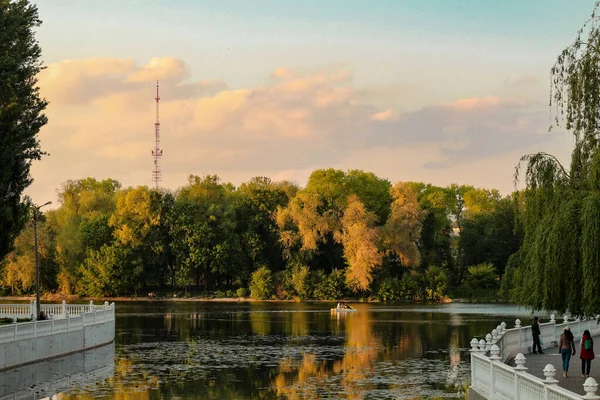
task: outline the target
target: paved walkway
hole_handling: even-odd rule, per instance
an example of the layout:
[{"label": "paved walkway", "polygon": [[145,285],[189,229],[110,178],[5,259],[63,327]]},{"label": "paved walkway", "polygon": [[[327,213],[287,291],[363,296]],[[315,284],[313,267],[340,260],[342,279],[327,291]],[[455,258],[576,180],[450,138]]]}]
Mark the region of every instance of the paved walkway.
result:
[{"label": "paved walkway", "polygon": [[[568,378],[562,377],[562,359],[558,351],[558,347],[544,349],[545,354],[526,354],[526,362],[525,366],[528,368],[527,372],[535,376],[545,379],[543,371],[544,367],[548,364],[554,365],[557,371],[555,378],[559,381],[558,385],[575,393],[585,395],[583,384],[586,378],[581,377],[581,359],[578,357],[581,349],[579,340],[576,344],[577,353],[571,357]],[[600,383],[600,354],[598,354],[594,360],[592,360],[590,375]],[[600,337],[597,336],[593,338],[595,343],[600,343]]]}]

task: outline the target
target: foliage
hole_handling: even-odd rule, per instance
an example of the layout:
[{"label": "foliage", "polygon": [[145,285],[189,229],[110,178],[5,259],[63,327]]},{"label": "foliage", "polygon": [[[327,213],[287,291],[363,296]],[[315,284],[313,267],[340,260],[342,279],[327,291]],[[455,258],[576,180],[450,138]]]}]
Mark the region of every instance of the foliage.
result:
[{"label": "foliage", "polygon": [[310,298],[312,294],[312,284],[311,280],[310,271],[307,266],[299,266],[293,269],[291,278],[291,282],[294,289],[298,297],[303,300]]},{"label": "foliage", "polygon": [[[11,295],[32,292],[35,287],[35,255],[33,222],[31,220],[17,237],[15,241],[15,249],[6,257],[2,279],[2,284],[11,289]],[[37,221],[37,228],[38,250],[41,283],[42,289],[53,289],[43,282],[47,282],[52,278],[48,278],[48,272],[53,272],[53,263],[51,255],[50,233],[48,229],[47,224],[42,221]]]},{"label": "foliage", "polygon": [[37,8],[26,0],[18,0],[14,1],[0,0],[0,130],[2,141],[0,148],[0,261],[11,251],[15,239],[25,224],[28,210],[27,204],[21,201],[22,192],[32,183],[30,168],[32,161],[40,159],[44,154],[41,150],[37,136],[41,128],[48,122],[43,112],[48,104],[40,96],[37,81],[37,75],[42,70],[41,49],[35,37],[35,29],[41,25]]},{"label": "foliage", "polygon": [[395,257],[397,257],[400,263],[405,266],[414,266],[419,264],[420,260],[420,255],[417,243],[421,232],[422,220],[424,213],[419,206],[416,190],[410,184],[398,182],[391,190],[393,201],[391,205],[391,212],[387,221],[383,229],[383,240],[384,248]]},{"label": "foliage", "polygon": [[448,283],[448,279],[447,275],[440,267],[434,266],[430,266],[425,272],[423,277],[425,285],[425,289],[427,297],[430,301],[436,301],[441,299],[445,295],[445,291]]},{"label": "foliage", "polygon": [[87,293],[92,296],[99,297],[125,294],[131,281],[127,280],[123,273],[124,255],[119,248],[112,246],[104,246],[99,250],[91,250],[81,269],[81,277],[82,285]]},{"label": "foliage", "polygon": [[[40,224],[40,242],[43,247],[42,280],[44,290],[95,296],[143,294],[154,291],[163,292],[168,288],[186,298],[200,292],[230,297],[254,287],[254,296],[283,299],[314,299],[334,300],[357,295],[368,297],[376,295],[386,300],[436,300],[443,297],[445,277],[462,283],[462,276],[468,276],[465,260],[492,263],[500,274],[518,236],[522,217],[522,195],[495,201],[494,192],[456,184],[445,188],[414,182],[399,182],[392,185],[372,174],[356,171],[318,170],[313,174],[306,188],[300,189],[288,182],[274,182],[264,177],[256,177],[236,188],[214,176],[189,176],[188,183],[174,193],[142,186],[122,189],[117,181],[88,178],[65,182],[59,194],[60,208],[46,212],[46,221]],[[26,229],[17,241],[15,251],[3,261],[3,292],[32,293],[32,258],[31,233]],[[268,269],[270,279],[264,277],[252,284],[252,275],[264,270]],[[460,239],[450,232],[460,221],[463,231]],[[433,265],[440,267],[433,273],[428,269]]]},{"label": "foliage", "polygon": [[255,299],[267,299],[271,298],[273,291],[273,277],[271,271],[266,267],[264,266],[257,269],[252,275],[250,286],[251,297]]},{"label": "foliage", "polygon": [[461,263],[466,266],[484,263],[492,263],[498,274],[503,274],[509,257],[518,250],[522,242],[522,238],[516,227],[518,211],[516,199],[506,198],[497,202],[493,212],[487,211],[472,215],[463,222],[463,228],[460,234],[459,245],[461,249]]},{"label": "foliage", "polygon": [[375,228],[376,216],[372,213],[367,211],[357,195],[351,195],[348,200],[348,204],[341,222],[343,227],[341,234],[341,241],[344,247],[344,256],[347,262],[348,266],[346,274],[346,283],[349,288],[359,291],[366,291],[368,288],[373,278],[372,274],[374,270],[381,266],[382,260],[382,255],[379,251],[378,247],[379,235],[379,230]]},{"label": "foliage", "polygon": [[481,264],[468,267],[468,274],[465,280],[465,284],[469,286],[472,289],[492,289],[496,288],[498,284],[497,279],[497,274],[493,264],[485,264]]},{"label": "foliage", "polygon": [[[600,205],[598,200],[600,188],[600,153],[599,149],[600,83],[600,30],[598,25],[597,4],[591,17],[577,33],[575,41],[560,54],[552,70],[551,105],[555,107],[555,125],[564,127],[573,133],[574,143],[570,167],[567,171],[553,155],[545,153],[530,154],[522,157],[521,162],[527,164],[525,179],[527,186],[522,222],[524,239],[518,256],[510,258],[512,279],[501,287],[503,294],[509,293],[516,302],[538,309],[550,309],[562,312],[568,311],[575,315],[595,315],[598,311],[597,291],[600,286],[600,259],[598,252]],[[515,170],[515,178],[519,179],[521,164]]]},{"label": "foliage", "polygon": [[334,270],[328,275],[322,270],[313,271],[313,284],[314,288],[313,295],[315,299],[322,300],[331,300],[342,299],[345,295],[346,290],[345,279],[345,273],[341,270]]},{"label": "foliage", "polygon": [[236,297],[242,298],[243,297],[247,297],[248,295],[248,289],[244,288],[246,287],[241,287],[236,290]]}]

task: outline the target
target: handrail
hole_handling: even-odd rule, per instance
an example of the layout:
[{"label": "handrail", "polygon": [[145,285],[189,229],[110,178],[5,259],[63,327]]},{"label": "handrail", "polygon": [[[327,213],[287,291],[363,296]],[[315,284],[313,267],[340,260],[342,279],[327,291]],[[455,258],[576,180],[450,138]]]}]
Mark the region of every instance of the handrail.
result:
[{"label": "handrail", "polygon": [[[110,305],[106,300],[102,305],[95,305],[92,300],[88,303],[80,304],[67,304],[64,299],[60,304],[44,304],[40,305],[41,311],[45,313],[48,318],[64,318],[68,316],[80,315],[95,310],[107,309]],[[37,319],[36,305],[34,300],[31,300],[30,303],[18,304],[0,304],[0,318],[23,319],[29,318],[33,320]]]},{"label": "handrail", "polygon": [[[46,336],[58,333],[69,332],[84,329],[84,327],[108,321],[113,321],[115,318],[115,304],[106,302],[101,306],[94,306],[90,301],[90,305],[85,305],[86,310],[77,315],[68,313],[58,315],[51,319],[46,320],[9,324],[11,325],[0,326],[0,344],[22,339],[28,339]],[[64,303],[60,306],[64,307]]]}]

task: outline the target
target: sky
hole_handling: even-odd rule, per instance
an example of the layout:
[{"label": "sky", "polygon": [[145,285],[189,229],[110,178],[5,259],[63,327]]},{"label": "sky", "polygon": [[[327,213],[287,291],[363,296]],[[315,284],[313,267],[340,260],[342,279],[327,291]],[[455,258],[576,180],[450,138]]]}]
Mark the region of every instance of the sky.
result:
[{"label": "sky", "polygon": [[559,129],[548,130],[552,115],[548,105],[551,68],[561,50],[573,42],[577,30],[592,13],[594,0],[260,0],[86,0],[35,0],[43,24],[36,32],[47,68],[39,74],[41,93],[50,103],[47,109],[49,122],[39,134],[42,149],[50,154],[32,165],[33,184],[26,191],[37,204],[55,200],[63,182],[88,177],[117,179],[124,186],[152,185],[156,80],[160,82],[160,109],[163,187],[174,190],[186,184],[188,175],[214,174],[237,185],[258,175],[305,185],[310,173],[318,168],[361,169],[392,181],[420,181],[444,186],[454,183],[497,189],[506,194],[514,190],[513,173],[521,155],[545,150],[567,163],[573,146],[572,135]]}]

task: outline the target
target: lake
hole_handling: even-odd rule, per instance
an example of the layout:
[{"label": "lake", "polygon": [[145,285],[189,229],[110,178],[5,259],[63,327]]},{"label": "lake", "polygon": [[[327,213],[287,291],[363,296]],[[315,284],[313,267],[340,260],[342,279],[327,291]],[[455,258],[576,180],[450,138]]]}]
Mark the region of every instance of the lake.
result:
[{"label": "lake", "polygon": [[63,392],[60,398],[229,399],[364,399],[450,398],[463,396],[470,379],[469,343],[472,338],[485,336],[503,320],[512,328],[517,317],[527,324],[533,319],[530,311],[515,306],[474,304],[412,305],[353,304],[359,311],[345,314],[331,314],[332,303],[198,302],[153,302],[118,302],[116,309],[116,338],[114,346],[89,352],[81,362],[86,366],[114,356],[114,367],[93,373],[74,374],[72,368],[79,368],[75,362],[63,361],[67,384],[56,361],[40,366],[46,370],[56,369],[52,379],[19,390],[41,397]]}]

